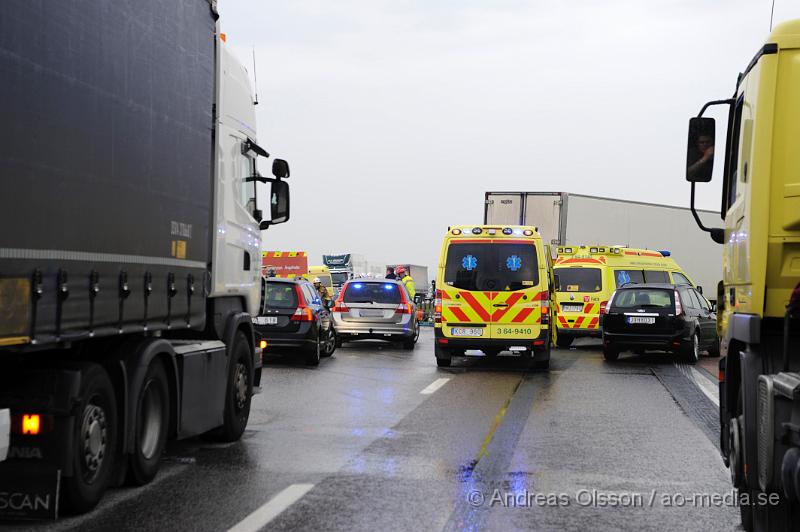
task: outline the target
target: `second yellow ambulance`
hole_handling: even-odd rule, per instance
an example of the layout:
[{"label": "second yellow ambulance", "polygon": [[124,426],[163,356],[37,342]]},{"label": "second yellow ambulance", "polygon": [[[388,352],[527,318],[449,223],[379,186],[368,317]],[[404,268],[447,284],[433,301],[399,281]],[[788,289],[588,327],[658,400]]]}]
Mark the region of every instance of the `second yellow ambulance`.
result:
[{"label": "second yellow ambulance", "polygon": [[600,316],[615,289],[628,283],[666,283],[695,286],[689,277],[670,256],[669,252],[604,245],[586,246],[565,246],[557,248],[557,257],[554,264],[554,275],[557,283],[554,309],[554,325],[557,329],[557,346],[568,347],[578,337],[601,337]]}]

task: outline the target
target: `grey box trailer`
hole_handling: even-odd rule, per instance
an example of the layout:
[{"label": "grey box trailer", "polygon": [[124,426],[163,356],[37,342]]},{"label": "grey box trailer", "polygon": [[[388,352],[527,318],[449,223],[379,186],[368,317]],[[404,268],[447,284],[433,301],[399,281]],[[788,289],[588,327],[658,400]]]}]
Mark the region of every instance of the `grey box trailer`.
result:
[{"label": "grey box trailer", "polygon": [[[673,257],[698,285],[703,286],[706,297],[715,301],[717,284],[722,278],[722,250],[720,246],[710,245],[708,234],[697,231],[690,209],[683,207],[561,192],[486,192],[484,204],[484,224],[530,225],[538,227],[544,242],[553,245],[605,244],[670,251]],[[698,210],[698,214],[705,225],[718,226],[719,212]]]},{"label": "grey box trailer", "polygon": [[[260,351],[255,345],[250,315],[259,309],[260,267],[260,227],[288,218],[288,191],[277,176],[288,177],[287,163],[273,165],[272,220],[261,222],[255,194],[255,156],[268,154],[255,143],[255,109],[247,73],[220,41],[215,0],[141,0],[33,2],[10,0],[0,7],[0,169],[3,181],[0,208],[0,442],[8,441],[8,452],[0,457],[0,491],[43,502],[34,508],[0,507],[0,517],[55,517],[63,501],[74,512],[88,511],[99,501],[107,487],[128,478],[137,485],[148,482],[156,475],[166,440],[214,431],[217,439],[237,440],[246,427],[251,399],[260,382]],[[25,418],[42,421],[35,431],[26,433]],[[249,193],[250,201],[231,193],[234,184]]]}]

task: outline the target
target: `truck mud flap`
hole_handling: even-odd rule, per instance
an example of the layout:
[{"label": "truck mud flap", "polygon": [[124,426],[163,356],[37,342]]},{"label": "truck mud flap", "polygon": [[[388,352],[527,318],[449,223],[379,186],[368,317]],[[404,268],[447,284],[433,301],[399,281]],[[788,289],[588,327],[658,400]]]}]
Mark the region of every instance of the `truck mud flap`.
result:
[{"label": "truck mud flap", "polygon": [[36,520],[47,519],[54,520],[58,518],[59,506],[60,469],[37,464],[2,462],[0,466],[0,520]]}]

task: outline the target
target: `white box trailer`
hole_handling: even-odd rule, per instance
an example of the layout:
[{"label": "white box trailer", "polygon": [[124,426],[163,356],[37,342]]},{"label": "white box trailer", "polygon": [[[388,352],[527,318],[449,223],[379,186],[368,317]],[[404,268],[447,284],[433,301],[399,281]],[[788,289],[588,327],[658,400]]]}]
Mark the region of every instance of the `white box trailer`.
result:
[{"label": "white box trailer", "polygon": [[[537,226],[544,242],[553,245],[605,244],[670,251],[672,256],[697,284],[703,287],[707,298],[715,301],[717,284],[722,278],[722,246],[711,245],[708,234],[696,230],[696,224],[689,208],[560,192],[486,192],[485,197],[484,224]],[[715,227],[719,225],[720,212],[698,210],[698,214],[705,225]]]}]

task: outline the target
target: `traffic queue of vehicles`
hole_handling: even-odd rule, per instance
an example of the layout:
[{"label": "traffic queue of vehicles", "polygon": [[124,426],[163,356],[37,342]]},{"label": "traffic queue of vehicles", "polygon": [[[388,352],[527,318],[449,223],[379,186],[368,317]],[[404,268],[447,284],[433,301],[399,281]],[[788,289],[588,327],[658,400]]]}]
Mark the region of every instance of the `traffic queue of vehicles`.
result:
[{"label": "traffic queue of vehicles", "polygon": [[[469,350],[479,350],[490,357],[507,350],[530,360],[535,368],[549,367],[551,343],[567,348],[578,336],[602,336],[606,360],[616,360],[622,350],[633,349],[638,352],[650,349],[682,353],[689,363],[697,362],[702,349],[714,355],[718,350],[712,306],[667,252],[625,248],[620,246],[586,246],[560,247],[553,263],[549,247],[543,244],[537,228],[530,226],[452,226],[444,238],[437,277],[435,324],[435,357],[439,366],[450,366],[453,356],[465,356]],[[634,287],[643,287],[640,292],[628,291]],[[605,318],[610,326],[602,325]]]},{"label": "traffic queue of vehicles", "polygon": [[[6,176],[0,206],[0,266],[0,438],[0,484],[0,492],[26,504],[3,504],[2,517],[55,517],[62,508],[81,513],[94,507],[110,485],[147,483],[157,474],[167,439],[180,439],[202,434],[224,441],[238,440],[247,426],[252,395],[260,382],[261,353],[254,341],[252,317],[259,314],[261,231],[289,219],[288,163],[275,158],[270,179],[259,174],[256,161],[269,155],[258,143],[255,127],[255,102],[247,71],[231,54],[219,29],[216,3],[205,0],[123,0],[63,5],[61,16],[28,1],[4,5],[0,17],[0,35],[19,35],[20,27],[40,28],[40,39],[5,39],[0,42],[0,69],[10,81],[0,84],[0,114],[11,135],[0,144],[0,174]],[[256,183],[268,186],[268,213],[258,207]]]},{"label": "traffic queue of vehicles", "polygon": [[[709,227],[697,216],[697,224],[716,244],[722,244],[723,277],[717,288],[718,319],[717,323],[720,339],[720,444],[723,460],[742,499],[753,501],[778,498],[778,504],[739,504],[744,530],[798,530],[800,524],[800,152],[797,148],[800,115],[800,19],[778,25],[737,79],[731,97],[707,102],[689,124],[686,179],[691,183],[690,205],[694,211],[695,183],[711,181],[715,158],[722,161],[722,216],[724,228]],[[722,106],[729,114],[724,144],[716,130],[714,119],[703,116],[709,106]]]}]

